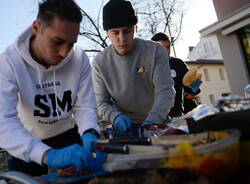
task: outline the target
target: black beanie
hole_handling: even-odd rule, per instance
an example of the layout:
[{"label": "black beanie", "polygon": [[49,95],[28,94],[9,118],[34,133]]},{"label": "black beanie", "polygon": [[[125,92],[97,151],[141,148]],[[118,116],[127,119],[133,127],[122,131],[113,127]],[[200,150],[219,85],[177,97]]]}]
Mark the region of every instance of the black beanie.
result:
[{"label": "black beanie", "polygon": [[137,17],[134,9],[129,1],[121,0],[110,0],[103,8],[103,29],[106,31],[110,29],[110,28],[114,28],[128,26],[136,25],[137,21]]}]

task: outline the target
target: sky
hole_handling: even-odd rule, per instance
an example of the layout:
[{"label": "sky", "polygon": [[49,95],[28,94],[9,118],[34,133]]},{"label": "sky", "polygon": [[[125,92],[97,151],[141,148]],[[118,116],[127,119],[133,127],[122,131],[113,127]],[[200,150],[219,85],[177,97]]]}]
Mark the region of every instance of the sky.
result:
[{"label": "sky", "polygon": [[[7,46],[14,42],[17,37],[25,28],[29,26],[36,17],[37,9],[37,0],[1,0],[0,13],[0,36],[1,34],[0,43],[0,53],[4,51]],[[199,31],[200,30],[217,21],[217,19],[213,5],[212,0],[191,0],[191,3],[184,17],[183,21],[183,25],[182,32],[179,39],[177,41],[175,47],[177,55],[180,59],[186,60],[188,53],[188,47],[197,45],[199,41],[200,36]],[[96,7],[99,7],[101,0],[75,0],[80,6],[83,9],[88,13],[94,15],[96,12]],[[83,49],[84,49],[84,45],[80,45]]]}]

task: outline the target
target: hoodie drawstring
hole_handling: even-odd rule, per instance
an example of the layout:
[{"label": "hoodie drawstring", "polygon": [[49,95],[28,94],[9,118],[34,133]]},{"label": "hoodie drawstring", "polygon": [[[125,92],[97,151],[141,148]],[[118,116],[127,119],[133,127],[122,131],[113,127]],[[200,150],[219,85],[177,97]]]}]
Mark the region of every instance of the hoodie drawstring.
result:
[{"label": "hoodie drawstring", "polygon": [[[57,99],[57,95],[56,82],[55,75],[55,71],[53,71],[53,82],[55,97],[55,106],[56,110],[55,108],[57,119],[59,122],[59,117],[57,107],[58,104]],[[41,72],[39,66],[36,67],[36,68],[38,72],[38,80],[41,90],[43,90],[41,79]]]},{"label": "hoodie drawstring", "polygon": [[38,72],[38,81],[41,89],[43,89],[42,86],[41,77],[41,73],[38,65],[36,68]]},{"label": "hoodie drawstring", "polygon": [[59,121],[59,117],[57,107],[57,93],[56,84],[55,73],[55,69],[53,72],[53,79],[54,87],[55,99],[56,97],[55,101],[56,105],[56,110],[55,108],[56,112],[56,113],[58,121]]}]

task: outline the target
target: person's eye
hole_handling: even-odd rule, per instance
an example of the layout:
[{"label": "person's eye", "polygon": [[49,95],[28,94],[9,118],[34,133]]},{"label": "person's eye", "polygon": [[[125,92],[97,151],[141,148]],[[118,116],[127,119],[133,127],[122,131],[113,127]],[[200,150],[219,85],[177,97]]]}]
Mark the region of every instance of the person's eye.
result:
[{"label": "person's eye", "polygon": [[118,35],[119,33],[114,31],[110,33],[113,35]]},{"label": "person's eye", "polygon": [[62,44],[62,41],[58,40],[53,40],[53,44],[55,45],[59,45]]},{"label": "person's eye", "polygon": [[131,28],[126,30],[125,29],[124,33],[130,33],[134,30]]}]

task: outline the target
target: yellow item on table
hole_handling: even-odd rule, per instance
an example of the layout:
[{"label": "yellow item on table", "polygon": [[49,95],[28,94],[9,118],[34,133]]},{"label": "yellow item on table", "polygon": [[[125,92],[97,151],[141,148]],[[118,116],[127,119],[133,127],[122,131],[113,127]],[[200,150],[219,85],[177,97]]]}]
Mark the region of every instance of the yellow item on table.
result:
[{"label": "yellow item on table", "polygon": [[183,85],[186,86],[190,86],[192,83],[193,82],[197,80],[200,80],[202,78],[202,74],[200,73],[198,73],[197,69],[191,69],[184,75],[183,80]]}]

